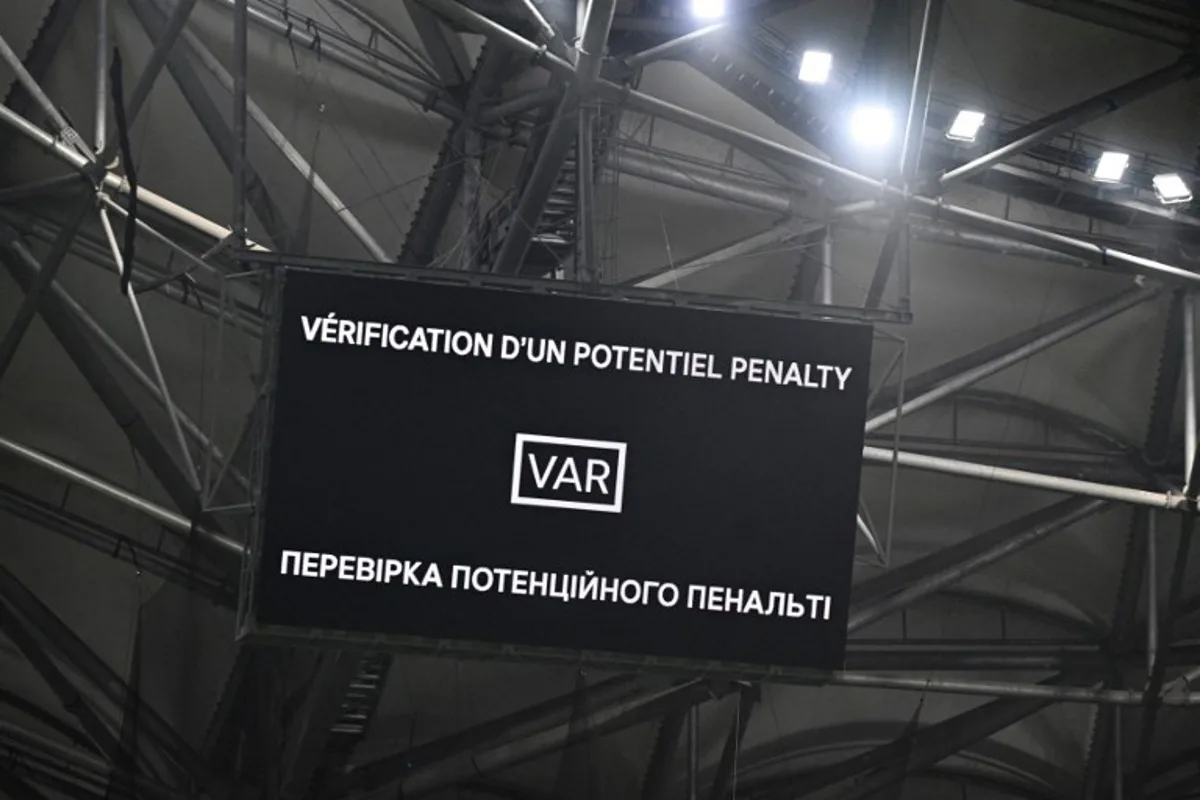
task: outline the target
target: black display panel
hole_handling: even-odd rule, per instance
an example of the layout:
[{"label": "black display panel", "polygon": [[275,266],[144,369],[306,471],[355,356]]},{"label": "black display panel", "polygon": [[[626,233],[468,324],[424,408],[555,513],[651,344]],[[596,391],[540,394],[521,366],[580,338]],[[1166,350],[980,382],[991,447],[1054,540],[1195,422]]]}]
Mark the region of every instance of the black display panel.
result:
[{"label": "black display panel", "polygon": [[519,647],[522,652],[576,653],[598,661],[652,657],[657,661],[833,670],[843,665],[872,330],[864,325],[536,291],[285,269],[277,320],[271,424],[250,602],[250,629],[394,638],[409,643]]}]

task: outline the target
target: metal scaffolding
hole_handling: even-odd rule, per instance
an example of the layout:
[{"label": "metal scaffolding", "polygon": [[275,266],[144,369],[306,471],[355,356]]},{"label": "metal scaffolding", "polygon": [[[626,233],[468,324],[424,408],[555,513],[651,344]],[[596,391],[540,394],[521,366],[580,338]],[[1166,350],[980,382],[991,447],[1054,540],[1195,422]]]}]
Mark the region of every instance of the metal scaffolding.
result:
[{"label": "metal scaffolding", "polygon": [[[893,432],[894,444],[868,437],[863,462],[1068,494],[1067,499],[861,582],[854,589],[846,670],[811,680],[827,686],[938,692],[1000,699],[816,772],[778,776],[760,796],[798,796],[866,775],[842,796],[867,797],[1057,702],[1106,706],[1096,718],[1084,785],[1142,790],[1156,772],[1150,756],[1160,708],[1200,706],[1193,688],[1200,647],[1175,638],[1198,492],[1195,300],[1200,273],[1131,239],[1115,241],[1028,224],[946,202],[947,188],[1023,169],[1006,163],[1108,112],[1200,73],[1195,54],[1012,130],[964,164],[923,156],[944,1],[923,1],[901,145],[887,181],[633,89],[627,79],[645,64],[686,55],[717,39],[751,50],[760,22],[799,3],[769,0],[714,24],[683,31],[668,20],[619,14],[616,0],[590,0],[572,12],[575,37],[537,0],[499,7],[471,0],[409,0],[406,4],[425,54],[350,1],[335,4],[372,33],[366,43],[263,0],[210,0],[232,13],[233,51],[227,65],[187,26],[196,0],[127,0],[155,44],[122,109],[123,125],[138,116],[165,67],[234,179],[227,226],[132,180],[109,125],[117,84],[108,84],[110,0],[96,2],[94,134],[88,143],[40,83],[78,3],[59,0],[60,10],[26,61],[0,36],[0,57],[19,79],[18,101],[0,106],[0,122],[72,170],[68,177],[0,190],[0,204],[67,197],[69,213],[54,227],[0,213],[0,260],[25,293],[0,343],[0,381],[35,317],[41,317],[166,491],[173,509],[25,444],[0,435],[0,452],[148,518],[204,553],[205,563],[194,565],[14,487],[0,486],[0,508],[98,550],[126,545],[131,563],[228,607],[246,544],[211,508],[207,462],[232,478],[245,505],[255,501],[253,478],[174,400],[133,282],[122,289],[150,368],[145,371],[57,280],[63,260],[76,253],[144,282],[144,265],[119,243],[110,213],[223,282],[234,272],[300,262],[307,256],[253,159],[250,126],[262,133],[372,260],[385,264],[432,266],[456,200],[463,202],[471,249],[489,252],[457,262],[492,273],[532,274],[530,251],[556,191],[572,183],[573,265],[535,273],[598,283],[596,176],[607,169],[772,216],[759,232],[628,281],[634,290],[657,290],[777,244],[820,237],[818,267],[792,305],[815,314],[904,323],[910,319],[909,238],[1011,254],[1065,268],[1097,268],[1135,276],[1135,287],[879,391],[864,433]],[[737,779],[740,745],[760,696],[757,685],[709,676],[671,685],[644,676],[619,676],[587,687],[589,708],[572,717],[572,694],[385,757],[340,768],[325,779],[339,792],[364,792],[398,784],[405,797],[432,794],[644,722],[660,721],[642,787],[643,798],[668,797],[676,750],[686,741],[685,793],[722,799]],[[954,400],[981,381],[1108,320],[1169,294],[1173,311],[1146,445],[1093,452],[1065,447],[1015,453],[1009,442],[972,443],[903,436],[894,427],[902,418]],[[451,122],[398,260],[250,95],[250,26],[299,46]],[[950,596],[965,580],[1025,547],[1119,505],[1134,509],[1112,624],[1101,640],[952,642],[878,641],[861,634],[931,596]],[[79,698],[65,665],[111,705],[134,691],[8,570],[0,567],[0,604],[15,620],[5,631],[82,728],[90,752],[64,751],[35,734],[0,722],[0,740],[28,758],[23,774],[0,772],[0,789],[21,797],[71,776],[90,792],[124,747],[90,700]],[[293,790],[308,785],[326,759],[348,688],[372,678],[356,733],[361,739],[378,698],[389,657],[334,654],[312,668],[315,697],[293,721],[283,781]],[[224,797],[224,779],[151,708],[136,787],[149,797],[191,788]],[[769,167],[779,180],[633,142],[613,143],[602,117],[623,110],[670,122]],[[834,237],[842,229],[881,232],[885,243],[862,303],[834,305]],[[502,223],[481,232],[477,205],[484,143],[523,148],[526,165]],[[1109,4],[1020,0],[1186,49],[1200,30],[1179,31],[1164,12],[1141,13]],[[699,706],[730,696],[738,698],[710,786],[699,787]],[[226,685],[223,703],[245,700],[278,669],[311,667],[298,653],[270,656],[246,655]],[[1142,708],[1133,775],[1122,772],[1119,706]],[[205,313],[264,325],[262,305],[222,303]],[[1112,469],[1121,480],[1071,476],[1049,467],[1087,460]],[[1158,587],[1159,537],[1179,531],[1166,592]],[[1047,681],[902,674],[929,672],[1057,673]],[[187,279],[164,269],[149,288],[187,297]],[[1171,453],[1171,409],[1183,390],[1182,452]],[[213,78],[231,100],[229,121],[198,75]],[[473,70],[459,31],[487,37]],[[219,715],[209,736],[221,742],[244,717]],[[120,367],[153,401],[144,408],[112,366]],[[50,249],[38,259],[27,238],[34,229],[49,237]],[[1148,612],[1143,631],[1135,617],[1143,572]],[[536,87],[505,94],[505,83],[534,74]],[[858,529],[883,556],[872,526],[860,515]],[[1196,229],[1200,222],[1180,211],[1171,223]],[[88,241],[87,222],[98,223],[103,237]],[[491,235],[495,248],[474,247],[475,237]],[[896,301],[884,300],[895,270]],[[160,766],[178,786],[160,786]],[[1098,198],[1123,214],[1130,206]],[[134,202],[153,216],[138,220]],[[383,53],[381,40],[405,55]]]}]

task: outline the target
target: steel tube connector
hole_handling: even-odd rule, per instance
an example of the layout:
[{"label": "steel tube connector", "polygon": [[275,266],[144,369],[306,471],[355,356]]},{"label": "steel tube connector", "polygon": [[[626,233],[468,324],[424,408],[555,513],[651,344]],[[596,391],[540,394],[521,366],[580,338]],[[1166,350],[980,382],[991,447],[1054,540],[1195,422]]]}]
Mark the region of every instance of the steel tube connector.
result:
[{"label": "steel tube connector", "polygon": [[963,461],[869,446],[865,446],[862,453],[865,461],[890,465],[895,460],[900,466],[958,476],[988,480],[1059,492],[1171,510],[1183,508],[1187,502],[1184,494],[1173,492],[1165,493],[1099,483]]}]

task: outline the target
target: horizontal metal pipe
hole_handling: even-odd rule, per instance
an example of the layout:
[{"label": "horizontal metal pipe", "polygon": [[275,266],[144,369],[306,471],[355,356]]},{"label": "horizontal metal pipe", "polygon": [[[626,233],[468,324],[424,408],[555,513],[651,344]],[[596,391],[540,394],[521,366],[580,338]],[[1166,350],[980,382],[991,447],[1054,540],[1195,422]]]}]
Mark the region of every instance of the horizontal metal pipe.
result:
[{"label": "horizontal metal pipe", "polygon": [[970,226],[1081,258],[1091,263],[1114,266],[1177,282],[1200,283],[1200,274],[1168,264],[997,217],[944,203],[942,199],[911,194],[905,190],[779,143],[610,81],[601,80],[600,87],[605,98],[640,112],[656,116],[733,145],[753,155],[810,170],[825,176],[839,178],[877,193],[880,197],[908,205],[911,209],[932,217]]},{"label": "horizontal metal pipe", "polygon": [[870,446],[864,446],[863,453],[864,461],[889,464],[895,459],[900,466],[971,478],[975,478],[1059,492],[1172,510],[1184,507],[1187,499],[1182,493],[1172,492],[1164,493],[1098,483],[931,456]]},{"label": "horizontal metal pipe", "polygon": [[186,517],[152,502],[37,450],[0,436],[0,451],[9,453],[121,503],[150,517],[170,529],[188,536],[194,531],[197,535],[226,550],[240,556],[244,554],[244,546],[232,538],[192,524]]},{"label": "horizontal metal pipe", "polygon": [[[833,685],[867,688],[877,688],[993,697],[1038,698],[1055,701],[1091,704],[1140,705],[1145,702],[1145,694],[1140,691],[989,681],[978,681],[851,672],[840,672],[833,675],[829,682]],[[1167,706],[1200,706],[1200,694],[1164,694],[1160,700]]]},{"label": "horizontal metal pipe", "polygon": [[975,368],[962,373],[911,399],[907,400],[898,408],[891,409],[868,420],[865,426],[866,433],[872,433],[894,422],[901,417],[929,406],[949,396],[1075,335],[1159,295],[1157,288],[1135,290],[1125,293],[1087,315],[1073,320],[1067,324],[1033,340]]},{"label": "horizontal metal pipe", "polygon": [[741,204],[773,213],[793,215],[796,211],[796,201],[801,196],[782,188],[721,175],[714,170],[690,164],[673,164],[668,161],[624,148],[609,152],[607,166],[623,174],[684,190]]},{"label": "horizontal metal pipe", "polygon": [[[1011,239],[952,226],[944,222],[919,218],[909,218],[908,225],[911,235],[915,240],[976,249],[1006,255],[1081,267],[1089,266],[1089,262],[1077,257],[1065,255],[1045,248]],[[863,229],[873,232],[887,233],[890,220],[879,217],[859,217],[846,225],[850,230]]]},{"label": "horizontal metal pipe", "polygon": [[543,87],[484,108],[479,114],[478,120],[481,125],[489,125],[510,116],[516,116],[533,109],[549,105],[557,101],[562,96],[562,91],[557,87]]}]

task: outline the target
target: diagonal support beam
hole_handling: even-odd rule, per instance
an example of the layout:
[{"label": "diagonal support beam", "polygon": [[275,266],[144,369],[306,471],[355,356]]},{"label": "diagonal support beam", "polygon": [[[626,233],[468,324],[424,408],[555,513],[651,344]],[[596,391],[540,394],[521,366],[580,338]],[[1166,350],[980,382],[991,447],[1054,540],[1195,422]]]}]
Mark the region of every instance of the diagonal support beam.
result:
[{"label": "diagonal support beam", "polygon": [[689,712],[686,707],[673,710],[664,716],[660,722],[654,745],[647,764],[643,780],[641,796],[642,800],[662,800],[666,796],[667,780],[680,740],[684,724]]},{"label": "diagonal support beam", "polygon": [[709,798],[713,800],[724,800],[735,784],[737,761],[751,717],[761,698],[761,687],[756,684],[739,692],[735,714],[723,748],[721,757],[714,775]]},{"label": "diagonal support beam", "polygon": [[[124,708],[133,691],[105,661],[97,655],[31,591],[8,570],[0,564],[0,599],[27,623],[38,644],[70,666],[112,704]],[[168,755],[183,771],[190,781],[203,790],[215,792],[218,788],[199,756],[175,730],[142,699],[138,702],[139,718],[146,736]]]},{"label": "diagonal support beam", "polygon": [[[46,76],[51,64],[73,23],[75,15],[82,4],[82,0],[54,0],[44,19],[24,62],[25,71],[39,84]],[[30,117],[34,108],[34,98],[24,90],[20,82],[15,82],[2,103],[21,116]],[[6,143],[9,134],[0,133],[0,150]]]},{"label": "diagonal support beam", "polygon": [[[196,524],[215,532],[221,531],[220,525],[201,508],[201,499],[169,448],[163,443],[118,379],[113,374],[82,327],[74,318],[69,308],[52,292],[43,296],[40,308],[41,316],[128,439],[135,450],[145,461],[180,511]],[[31,290],[40,267],[16,232],[6,226],[0,226],[0,260],[25,292]],[[228,553],[220,553],[218,557],[228,558]]]},{"label": "diagonal support beam", "polygon": [[434,793],[456,784],[465,778],[500,771],[561,750],[591,738],[598,738],[660,717],[676,709],[689,707],[714,697],[719,697],[730,690],[729,684],[714,684],[698,678],[661,691],[651,693],[617,705],[595,710],[575,725],[568,724],[501,746],[473,752],[466,762],[446,765],[444,769],[434,769],[415,774],[403,781],[403,797],[412,798]]},{"label": "diagonal support beam", "polygon": [[630,55],[622,60],[625,68],[631,72],[654,62],[673,58],[695,44],[716,34],[728,35],[740,29],[761,23],[780,13],[794,9],[811,0],[766,0],[757,5],[743,9],[731,10],[722,20],[668,40],[643,51]]},{"label": "diagonal support beam", "polygon": [[[1099,313],[1114,301],[1111,297],[1072,311],[1057,318],[1012,335],[972,352],[955,358],[924,372],[905,378],[904,395],[911,398],[923,396],[959,376],[978,369],[1011,353],[1021,351],[1059,330],[1076,326],[1082,321]],[[871,406],[872,412],[894,406],[897,401],[899,387],[894,385],[880,391]]]},{"label": "diagonal support beam", "polygon": [[633,280],[630,285],[641,288],[670,288],[682,279],[738,258],[750,255],[772,244],[788,242],[823,229],[823,224],[789,219],[778,223],[765,230],[720,246],[708,252]]},{"label": "diagonal support beam", "polygon": [[849,632],[857,631],[990,565],[1106,508],[1108,504],[1102,500],[1078,498],[1070,498],[958,544],[938,551],[855,587],[851,596],[851,611],[848,627]]},{"label": "diagonal support beam", "polygon": [[[148,99],[154,84],[166,63],[186,25],[197,0],[174,0],[174,7],[169,18],[161,28],[158,36],[153,38],[155,46],[126,103],[126,115],[130,125],[134,121]],[[117,142],[109,144],[109,155],[116,150]],[[107,160],[102,158],[101,164]]]},{"label": "diagonal support beam", "polygon": [[1112,30],[1183,49],[1194,47],[1197,31],[1195,27],[1181,26],[1161,17],[1138,10],[1123,7],[1111,2],[1099,3],[1094,0],[1017,0],[1023,4],[1044,9],[1051,12],[1108,28]]},{"label": "diagonal support beam", "polygon": [[455,32],[450,30],[427,8],[414,0],[405,0],[405,7],[429,59],[443,86],[447,88],[458,86],[466,83],[471,75],[470,61],[460,36]]},{"label": "diagonal support beam", "polygon": [[590,102],[594,87],[599,77],[605,48],[615,12],[616,0],[588,0],[574,82],[566,88],[528,179],[522,190],[511,220],[511,225],[491,267],[491,271],[502,274],[515,274],[523,263],[531,243],[535,228],[562,170],[566,157],[576,142],[579,119],[578,110],[581,102]]},{"label": "diagonal support beam", "polygon": [[105,723],[39,644],[15,611],[0,602],[0,608],[4,613],[0,621],[0,630],[13,642],[59,700],[65,710],[75,718],[98,750],[104,754],[110,764],[115,765],[125,758],[122,745],[114,731]]},{"label": "diagonal support beam", "polygon": [[1005,144],[967,163],[946,172],[937,180],[941,190],[979,173],[996,164],[1020,154],[1040,143],[1092,121],[1177,82],[1195,78],[1200,70],[1195,57],[1189,54],[1170,65],[1023,126],[1010,134]]},{"label": "diagonal support beam", "polygon": [[[166,66],[188,105],[228,170],[232,173],[234,161],[234,143],[232,131],[187,57],[190,47],[186,42],[166,52]],[[246,186],[246,200],[276,248],[289,252],[295,252],[293,235],[280,209],[253,165],[248,162],[245,166]],[[127,0],[151,41],[159,41],[167,34],[168,18],[164,11],[152,0]]]},{"label": "diagonal support beam", "polygon": [[[420,203],[411,223],[399,255],[399,263],[406,265],[428,266],[434,259],[438,242],[449,218],[465,178],[469,160],[476,158],[478,154],[469,152],[468,142],[480,140],[469,135],[475,120],[470,119],[481,104],[496,91],[512,52],[489,40],[483,46],[475,70],[470,79],[470,92],[467,102],[470,113],[462,120],[454,122],[446,134]],[[433,13],[413,2],[410,6],[431,17]]]},{"label": "diagonal support beam", "polygon": [[72,212],[60,230],[28,290],[22,303],[0,343],[0,380],[11,364],[25,333],[35,317],[44,296],[53,282],[72,244],[74,237],[87,217],[88,211],[95,206],[95,199],[89,195],[78,200]]},{"label": "diagonal support beam", "polygon": [[[1005,698],[988,703],[965,713],[917,730],[912,736],[898,739],[832,765],[820,768],[808,774],[781,780],[759,796],[764,800],[790,800],[812,794],[864,776],[848,794],[838,798],[864,797],[902,779],[917,764],[929,766],[950,755],[973,745],[1051,705],[1052,700]],[[1061,683],[1061,675],[1045,683]],[[870,791],[860,791],[869,786]]]},{"label": "diagonal support beam", "polygon": [[[868,420],[865,427],[866,433],[872,433],[893,423],[899,418],[931,405],[982,380],[1142,303],[1156,298],[1161,292],[1156,288],[1131,290],[1090,308],[1087,314],[1074,312],[1065,316],[1066,322],[1050,329],[1040,336],[946,380],[905,401],[901,406],[875,416]],[[906,395],[910,394],[911,388],[906,386]]]},{"label": "diagonal support beam", "polygon": [[[352,767],[347,774],[340,788],[348,792],[370,792],[392,783],[412,771],[423,769],[450,758],[487,745],[495,746],[537,734],[562,724],[568,717],[577,697],[574,691],[521,710],[392,755]],[[595,707],[626,702],[639,691],[640,683],[633,675],[621,675],[599,682],[588,688]]]}]

